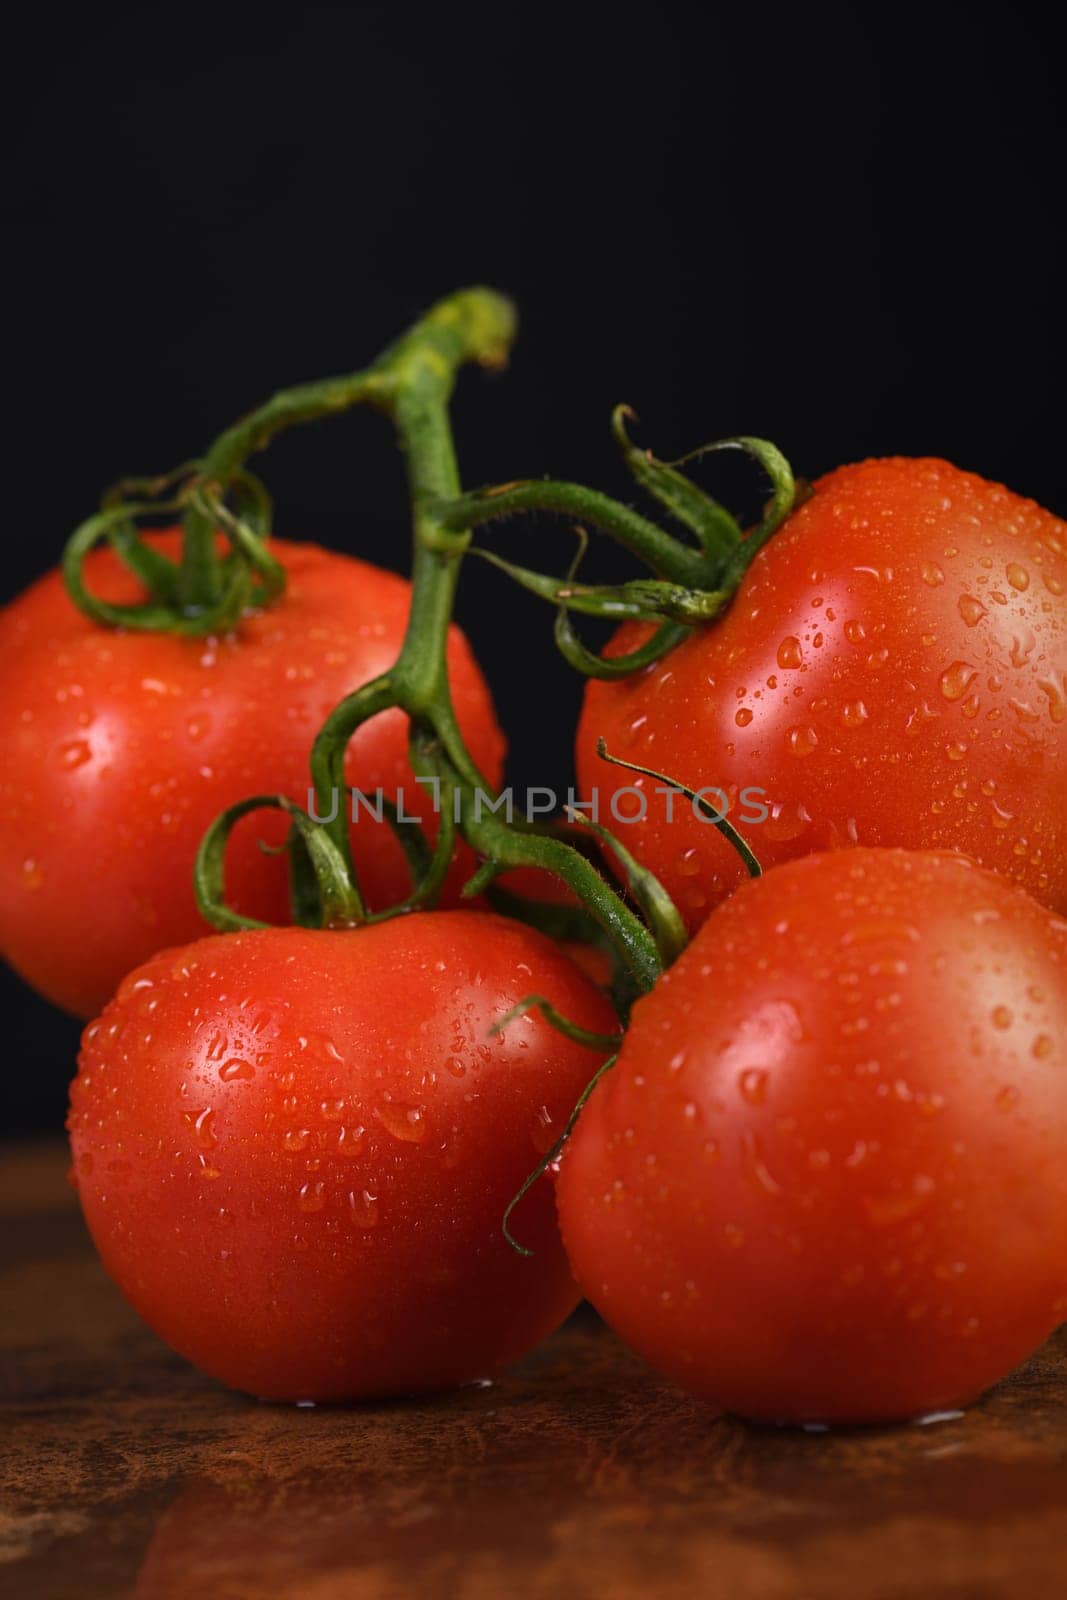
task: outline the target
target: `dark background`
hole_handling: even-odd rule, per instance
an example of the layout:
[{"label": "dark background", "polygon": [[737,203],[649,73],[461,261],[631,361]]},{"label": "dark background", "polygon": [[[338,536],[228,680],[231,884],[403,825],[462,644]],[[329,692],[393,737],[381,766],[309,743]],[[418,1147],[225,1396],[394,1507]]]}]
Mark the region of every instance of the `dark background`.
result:
[{"label": "dark background", "polygon": [[[437,7],[431,20],[407,5],[305,6],[284,20],[241,9],[85,10],[62,21],[43,11],[7,62],[3,101],[8,418],[3,599],[58,557],[64,537],[118,475],[158,470],[197,453],[221,426],[281,385],[361,365],[430,301],[462,283],[485,281],[517,295],[524,326],[507,376],[464,379],[455,409],[461,462],[468,484],[550,471],[628,494],[606,427],[613,402],[639,407],[643,439],[665,456],[729,432],[771,436],[806,476],[865,453],[939,453],[1067,511],[1061,401],[1064,379],[1063,106],[1055,41],[1018,9],[793,7],[791,15],[660,8]],[[276,527],[401,567],[407,555],[402,476],[386,424],[362,413],[283,439],[258,463],[276,495]],[[547,611],[470,562],[459,612],[490,675],[512,746],[512,781],[565,784],[580,685],[553,655]],[[79,1030],[3,974],[4,1060],[0,1129],[59,1127]],[[571,546],[565,530],[544,528],[537,551],[562,565]],[[497,547],[529,552],[529,530],[511,524]]]}]

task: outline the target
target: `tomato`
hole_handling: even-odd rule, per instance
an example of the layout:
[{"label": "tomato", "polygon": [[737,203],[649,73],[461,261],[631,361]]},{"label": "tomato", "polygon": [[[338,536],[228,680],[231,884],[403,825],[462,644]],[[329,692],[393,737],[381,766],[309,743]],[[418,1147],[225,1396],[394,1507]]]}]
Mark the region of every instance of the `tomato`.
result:
[{"label": "tomato", "polygon": [[[56,572],[44,577],[0,615],[0,745],[6,756],[0,787],[0,951],[36,989],[81,1017],[97,1013],[124,975],[159,948],[186,942],[207,931],[193,904],[190,872],[201,835],[220,810],[250,794],[280,792],[307,804],[309,751],[321,721],[346,693],[393,665],[406,627],[411,585],[396,575],[314,546],[276,541],[271,547],[288,572],[288,593],[276,607],[248,617],[230,636],[208,640],[107,630],[90,623],[72,605]],[[267,921],[287,920],[286,862],[264,856],[257,841],[281,842],[286,826],[280,817],[259,813],[238,825],[227,862],[230,899],[239,910]],[[394,710],[361,727],[350,747],[346,776],[366,792],[403,790],[406,811],[429,818],[432,798],[412,780],[407,761],[407,718]],[[448,657],[453,694],[464,738],[490,783],[500,780],[504,746],[489,692],[463,636],[454,628]],[[367,900],[378,907],[399,901],[411,888],[403,856],[388,827],[362,809],[354,830],[357,867]],[[114,602],[137,598],[137,585],[109,551],[99,551],[86,564],[89,587]],[[173,555],[179,536],[174,532],[155,541]]]},{"label": "tomato", "polygon": [[1067,925],[1019,890],[956,855],[859,849],[818,855],[781,867],[744,887],[714,913],[675,965],[637,1005],[618,1062],[596,1088],[564,1153],[557,1194],[564,1238],[581,1288],[618,1332],[664,1372],[695,1393],[751,1419],[858,1423],[903,1418],[968,1403],[1027,1356],[1067,1315]]},{"label": "tomato", "polygon": [[540,1156],[551,1147],[598,1059],[532,1013],[491,1036],[490,1027],[530,992],[541,992],[578,1024],[603,1033],[614,1028],[612,1008],[570,961],[539,933],[486,912],[458,911],[416,914],[342,933],[288,928],[215,936],[158,956],[130,975],[84,1039],[69,1121],[75,1174],[85,1216],[105,1266],[143,1318],[180,1353],[223,1382],[267,1398],[324,1400],[440,1389],[487,1375],[511,1362],[555,1327],[576,1304],[577,1295],[559,1239],[550,1185],[537,1186],[516,1215],[533,1259],[517,1256],[501,1233],[504,1209]]},{"label": "tomato", "polygon": [[[596,744],[695,787],[714,787],[765,867],[817,851],[859,844],[960,850],[1019,883],[1049,907],[1067,912],[1067,525],[1032,503],[943,461],[898,459],[867,461],[830,472],[756,557],[739,593],[722,619],[695,633],[660,663],[627,680],[589,683],[576,748],[583,791],[601,790],[603,822],[617,826],[606,807],[619,776],[596,757]],[[647,801],[647,818],[620,829],[626,844],[665,884],[693,929],[745,874],[729,844],[682,799],[669,822],[667,801],[647,779],[635,778]],[[616,654],[634,647],[648,631],[628,623],[612,642]],[[630,794],[618,807],[632,817],[641,802]]]}]

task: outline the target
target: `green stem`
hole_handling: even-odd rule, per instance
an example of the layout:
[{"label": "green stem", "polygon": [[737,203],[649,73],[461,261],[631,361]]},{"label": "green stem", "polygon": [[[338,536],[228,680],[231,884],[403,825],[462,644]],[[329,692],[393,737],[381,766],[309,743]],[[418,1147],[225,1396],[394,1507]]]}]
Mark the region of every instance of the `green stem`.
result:
[{"label": "green stem", "polygon": [[607,749],[605,740],[601,737],[597,742],[597,753],[600,758],[611,764],[656,780],[663,785],[673,788],[686,797],[723,835],[733,847],[741,859],[750,877],[761,876],[762,869],[757,857],[743,837],[729,821],[698,792],[694,791],[683,783],[656,770],[611,754]]},{"label": "green stem", "polygon": [[658,576],[688,588],[710,588],[714,580],[713,564],[705,553],[681,542],[632,509],[602,493],[577,484],[546,479],[519,482],[465,494],[439,510],[443,526],[453,530],[465,530],[521,512],[538,511],[562,515],[602,529],[646,563]]},{"label": "green stem", "polygon": [[581,1113],[601,1079],[614,1067],[618,1054],[613,1054],[601,1064],[580,1095],[562,1132],[553,1145],[527,1177],[504,1211],[501,1227],[506,1241],[520,1255],[529,1259],[535,1252],[519,1243],[511,1231],[510,1223],[515,1210],[528,1192],[543,1175],[560,1157],[577,1123]]},{"label": "green stem", "polygon": [[[436,893],[450,858],[452,824],[490,865],[487,875],[516,866],[539,867],[567,883],[617,949],[630,976],[630,993],[648,990],[663,968],[655,938],[582,853],[562,841],[515,826],[490,809],[491,791],[467,749],[455,717],[447,669],[447,643],[461,561],[470,541],[470,530],[453,527],[439,516],[441,505],[454,506],[461,489],[447,410],[460,364],[498,356],[515,327],[509,303],[487,292],[471,292],[442,303],[388,352],[376,366],[375,403],[394,420],[406,457],[414,526],[414,561],[409,621],[399,657],[390,671],[344,699],[327,718],[312,748],[311,770],[318,815],[333,819],[324,824],[354,883],[349,824],[343,803],[345,752],[360,725],[389,708],[400,708],[412,719],[412,765],[417,778],[437,784],[441,831],[433,874]],[[386,915],[430,901],[430,893],[418,893]]]},{"label": "green stem", "polygon": [[[487,289],[467,289],[439,303],[415,328],[368,367],[351,374],[283,390],[218,436],[201,461],[189,464],[179,502],[183,515],[182,561],[177,569],[169,572],[134,532],[135,521],[165,508],[151,503],[105,504],[107,519],[89,518],[71,537],[62,565],[71,600],[87,615],[101,625],[186,634],[206,634],[234,626],[253,597],[253,578],[263,580],[254,596],[256,604],[268,604],[284,589],[284,572],[261,548],[266,530],[218,513],[226,495],[243,475],[248,456],[265,447],[278,432],[367,404],[389,411],[404,383],[410,359],[456,371],[455,352],[489,367],[500,364],[515,331],[515,312],[509,301]],[[148,589],[147,601],[119,607],[95,599],[84,582],[83,563],[91,547],[107,536]],[[216,537],[220,526],[235,546],[225,560],[220,558]],[[153,481],[169,486],[175,475]],[[434,481],[454,483],[447,475]]]}]

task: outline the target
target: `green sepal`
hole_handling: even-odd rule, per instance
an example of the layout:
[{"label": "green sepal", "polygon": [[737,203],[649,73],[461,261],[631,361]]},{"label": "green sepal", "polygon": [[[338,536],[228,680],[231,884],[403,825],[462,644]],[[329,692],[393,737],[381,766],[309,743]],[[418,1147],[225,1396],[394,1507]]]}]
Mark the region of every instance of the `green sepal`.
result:
[{"label": "green sepal", "polygon": [[677,470],[677,465],[660,461],[648,450],[641,450],[630,441],[625,425],[627,420],[636,421],[636,414],[629,406],[619,405],[613,412],[612,431],[625,463],[636,482],[697,536],[702,548],[709,557],[724,560],[742,540],[742,530],[732,515],[695,483]]}]

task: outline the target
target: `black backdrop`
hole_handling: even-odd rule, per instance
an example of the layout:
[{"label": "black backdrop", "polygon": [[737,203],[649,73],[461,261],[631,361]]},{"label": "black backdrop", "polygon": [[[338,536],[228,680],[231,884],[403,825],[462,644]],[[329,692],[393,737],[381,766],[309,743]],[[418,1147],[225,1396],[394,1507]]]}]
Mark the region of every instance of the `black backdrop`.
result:
[{"label": "black backdrop", "polygon": [[[1060,429],[1064,347],[1062,210],[1063,116],[1054,43],[1020,9],[795,7],[789,17],[665,5],[624,15],[623,8],[438,7],[432,21],[407,6],[305,6],[270,21],[261,9],[87,8],[64,22],[42,11],[6,65],[4,171],[8,417],[3,598],[48,564],[108,481],[194,455],[220,426],[280,385],[360,365],[434,297],[471,280],[492,283],[519,297],[524,329],[506,377],[464,380],[456,412],[466,482],[551,471],[627,492],[606,429],[611,404],[623,398],[641,409],[642,438],[667,455],[729,431],[772,436],[807,476],[864,453],[941,453],[1067,511]],[[276,497],[278,528],[402,566],[406,554],[401,472],[384,423],[359,414],[281,441],[261,464]],[[511,739],[515,783],[565,783],[579,687],[553,655],[546,613],[471,562],[460,613],[490,674]],[[0,1126],[13,1131],[59,1126],[78,1030],[4,974]],[[539,550],[565,557],[567,534],[544,531]],[[518,555],[527,537],[513,524],[502,543]]]}]

